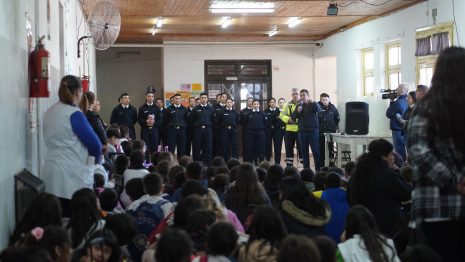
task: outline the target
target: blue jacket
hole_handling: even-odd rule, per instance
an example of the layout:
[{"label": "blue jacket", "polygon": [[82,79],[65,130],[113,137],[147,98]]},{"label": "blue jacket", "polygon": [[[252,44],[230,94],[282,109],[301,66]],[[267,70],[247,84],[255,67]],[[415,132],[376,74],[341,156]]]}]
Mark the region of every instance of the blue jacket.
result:
[{"label": "blue jacket", "polygon": [[311,131],[315,129],[319,130],[319,120],[318,116],[321,111],[319,104],[315,102],[310,102],[312,103],[301,103],[296,107],[302,106],[302,109],[300,113],[299,113],[297,109],[291,114],[292,119],[296,120],[297,118],[298,120],[298,130],[301,131]]},{"label": "blue jacket", "polygon": [[349,210],[349,205],[347,199],[346,190],[339,188],[330,188],[323,191],[321,199],[326,201],[329,205],[332,211],[330,220],[325,227],[325,233],[333,239],[336,243],[340,243],[340,237],[345,227],[345,219],[347,214]]},{"label": "blue jacket", "polygon": [[395,101],[391,102],[386,112],[386,117],[390,119],[390,129],[393,130],[403,130],[403,126],[402,125],[397,119],[396,115],[398,114],[401,116],[403,116],[405,112],[409,108],[407,100],[407,95],[403,95],[398,97]]},{"label": "blue jacket", "polygon": [[324,107],[324,106],[321,102],[317,102],[322,110],[319,114],[319,118],[320,134],[321,135],[328,132],[334,133],[337,131],[338,125],[340,121],[340,117],[338,111],[335,106],[331,103],[329,103],[328,107]]}]

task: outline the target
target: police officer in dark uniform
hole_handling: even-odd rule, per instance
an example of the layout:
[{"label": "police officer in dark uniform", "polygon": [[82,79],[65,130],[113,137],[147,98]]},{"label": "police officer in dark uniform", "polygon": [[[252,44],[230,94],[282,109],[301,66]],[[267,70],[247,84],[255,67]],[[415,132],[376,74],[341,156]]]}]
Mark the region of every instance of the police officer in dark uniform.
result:
[{"label": "police officer in dark uniform", "polygon": [[329,95],[323,92],[320,96],[320,100],[318,103],[322,110],[319,114],[319,121],[320,131],[319,135],[321,166],[324,166],[325,160],[325,150],[328,150],[329,154],[328,154],[330,159],[334,159],[334,148],[333,143],[329,142],[325,146],[325,133],[336,133],[338,129],[338,125],[340,121],[340,117],[337,109],[330,101]]},{"label": "police officer in dark uniform", "polygon": [[126,125],[129,129],[129,134],[131,139],[134,140],[136,139],[135,129],[134,126],[138,119],[137,116],[137,109],[130,104],[129,93],[124,93],[120,95],[119,100],[120,104],[113,109],[111,115],[110,120],[110,124]]},{"label": "police officer in dark uniform", "polygon": [[226,100],[228,97],[226,93],[221,93],[218,102],[212,106],[214,113],[213,137],[213,155],[214,157],[219,156],[223,156],[222,140],[221,138],[222,132],[222,128],[220,118],[222,113],[226,106]]},{"label": "police officer in dark uniform", "polygon": [[194,129],[193,124],[191,120],[192,118],[190,117],[193,109],[194,109],[196,101],[197,100],[193,97],[190,97],[189,100],[189,106],[187,109],[187,119],[186,138],[186,155],[191,155],[191,153],[194,137]]},{"label": "police officer in dark uniform", "polygon": [[[162,146],[160,145],[166,146],[167,144],[166,134],[165,125],[165,120],[164,122],[162,118],[161,124],[160,122],[158,127],[159,133],[159,145]],[[159,98],[158,97],[155,101],[156,106],[159,108],[161,113],[162,117],[163,118],[165,111],[166,113],[166,108],[165,108],[163,99]]]},{"label": "police officer in dark uniform", "polygon": [[254,163],[257,165],[265,159],[265,132],[266,120],[267,118],[264,112],[259,109],[259,100],[253,100],[253,108],[251,112],[247,115],[247,119],[245,121],[246,130],[245,141],[248,148],[247,150],[250,154],[248,158]]},{"label": "police officer in dark uniform", "polygon": [[237,137],[238,135],[237,130],[239,123],[239,115],[235,109],[233,108],[234,102],[232,99],[228,98],[226,101],[226,107],[221,113],[219,118],[221,123],[221,128],[222,126],[221,132],[223,155],[224,160],[227,161],[232,157],[238,159],[239,157],[238,150]]},{"label": "police officer in dark uniform", "polygon": [[247,104],[246,108],[242,109],[240,112],[240,123],[242,127],[242,141],[243,157],[243,161],[246,162],[252,162],[251,158],[250,160],[251,155],[249,151],[248,152],[248,147],[246,143],[246,136],[247,130],[246,121],[250,112],[252,112],[253,108],[252,106],[253,102],[253,98],[249,97],[248,99],[247,97]]},{"label": "police officer in dark uniform", "polygon": [[162,122],[162,115],[160,109],[155,105],[154,100],[154,95],[155,89],[152,87],[148,87],[146,97],[146,102],[139,108],[138,115],[138,122],[141,127],[141,131],[140,135],[142,139],[148,147],[146,153],[148,159],[150,159],[150,154],[154,153],[157,150],[159,142],[159,126]]},{"label": "police officer in dark uniform", "polygon": [[196,106],[191,114],[191,120],[194,126],[193,161],[202,161],[205,165],[209,166],[211,162],[212,158],[212,130],[214,113],[212,107],[208,103],[208,97],[206,93],[200,93],[200,105]]},{"label": "police officer in dark uniform", "polygon": [[167,129],[167,141],[169,151],[173,153],[177,149],[178,158],[186,154],[185,152],[186,138],[186,128],[187,126],[186,122],[187,114],[187,110],[181,103],[182,98],[180,94],[176,94],[173,98],[173,104],[169,106],[166,110],[164,117]]},{"label": "police officer in dark uniform", "polygon": [[270,161],[272,153],[272,142],[274,147],[274,160],[275,164],[280,164],[281,160],[281,152],[284,134],[285,132],[285,125],[279,117],[281,111],[276,106],[276,102],[275,98],[271,98],[268,103],[269,107],[268,109],[264,111],[267,117],[265,135],[265,157],[267,161]]}]

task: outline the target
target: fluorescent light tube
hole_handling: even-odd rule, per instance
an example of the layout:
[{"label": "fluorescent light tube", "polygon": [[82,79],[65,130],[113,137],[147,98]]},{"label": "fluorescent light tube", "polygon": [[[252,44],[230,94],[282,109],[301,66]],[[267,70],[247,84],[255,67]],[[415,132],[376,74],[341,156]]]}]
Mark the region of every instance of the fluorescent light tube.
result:
[{"label": "fluorescent light tube", "polygon": [[266,2],[219,2],[211,4],[210,9],[210,13],[273,13],[275,10],[275,4]]},{"label": "fluorescent light tube", "polygon": [[225,17],[221,25],[222,28],[227,28],[231,23],[231,18],[229,17]]},{"label": "fluorescent light tube", "polygon": [[274,35],[278,34],[278,30],[274,30],[270,32],[269,32],[268,36],[269,34],[269,37],[275,36]]},{"label": "fluorescent light tube", "polygon": [[158,17],[156,25],[157,28],[161,28],[163,25],[163,18],[162,17]]},{"label": "fluorescent light tube", "polygon": [[223,8],[221,9],[210,9],[210,12],[213,13],[271,13],[275,12],[275,9],[262,9],[244,8]]},{"label": "fluorescent light tube", "polygon": [[288,24],[289,28],[292,28],[298,25],[302,22],[302,19],[300,17],[296,17],[296,18],[291,19]]}]

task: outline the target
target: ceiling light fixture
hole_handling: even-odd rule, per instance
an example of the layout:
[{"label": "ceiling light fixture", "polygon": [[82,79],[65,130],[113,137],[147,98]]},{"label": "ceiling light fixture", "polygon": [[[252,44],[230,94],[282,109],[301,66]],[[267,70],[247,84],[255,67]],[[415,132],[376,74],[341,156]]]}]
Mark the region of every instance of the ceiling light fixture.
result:
[{"label": "ceiling light fixture", "polygon": [[292,18],[290,19],[288,24],[289,28],[292,28],[298,25],[302,22],[302,18],[300,17],[294,17],[296,18]]},{"label": "ceiling light fixture", "polygon": [[327,15],[330,16],[336,16],[338,14],[338,10],[337,3],[330,3],[327,9]]},{"label": "ceiling light fixture", "polygon": [[231,23],[231,18],[229,17],[225,17],[222,22],[221,27],[223,28],[227,28]]},{"label": "ceiling light fixture", "polygon": [[162,17],[158,17],[156,25],[157,28],[161,28],[163,25],[163,18]]},{"label": "ceiling light fixture", "polygon": [[273,37],[274,35],[278,34],[278,30],[274,30],[270,32],[269,32],[268,36],[269,34],[269,37]]},{"label": "ceiling light fixture", "polygon": [[156,33],[156,26],[154,25],[152,29],[152,35],[153,37]]},{"label": "ceiling light fixture", "polygon": [[213,3],[210,7],[210,12],[213,13],[271,13],[275,12],[275,3],[259,2],[220,2],[218,3]]}]

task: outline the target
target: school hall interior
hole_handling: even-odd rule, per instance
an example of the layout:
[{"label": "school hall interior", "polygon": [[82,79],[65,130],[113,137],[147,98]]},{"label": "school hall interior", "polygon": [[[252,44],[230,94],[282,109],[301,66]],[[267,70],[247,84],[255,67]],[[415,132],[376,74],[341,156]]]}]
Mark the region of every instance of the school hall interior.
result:
[{"label": "school hall interior", "polygon": [[[339,133],[346,130],[346,103],[356,101],[367,103],[369,110],[369,135],[390,136],[389,120],[385,115],[390,99],[382,99],[383,90],[396,88],[401,83],[407,84],[412,92],[420,84],[429,86],[438,52],[421,53],[423,41],[440,35],[441,44],[449,46],[462,46],[465,39],[465,0],[348,0],[334,1],[300,0],[231,1],[209,0],[0,0],[0,51],[2,59],[0,66],[0,102],[1,136],[3,140],[0,144],[0,249],[4,249],[15,226],[15,175],[24,169],[41,178],[46,151],[43,130],[45,112],[58,101],[58,90],[61,78],[67,74],[87,78],[87,88],[96,94],[101,106],[100,115],[107,123],[121,93],[129,93],[132,105],[138,107],[145,102],[147,87],[153,86],[155,98],[161,98],[167,106],[171,96],[180,92],[184,103],[203,92],[207,92],[209,100],[214,101],[216,96],[224,92],[234,98],[234,106],[239,110],[245,108],[248,97],[253,96],[259,100],[261,108],[265,109],[270,98],[290,100],[292,88],[307,89],[311,98],[318,101],[321,93],[327,93],[340,114]],[[49,52],[48,65],[47,95],[31,98],[30,85],[31,53],[42,36],[43,47]],[[109,20],[106,29],[95,29],[105,21]],[[136,123],[136,134],[140,128]]]}]

